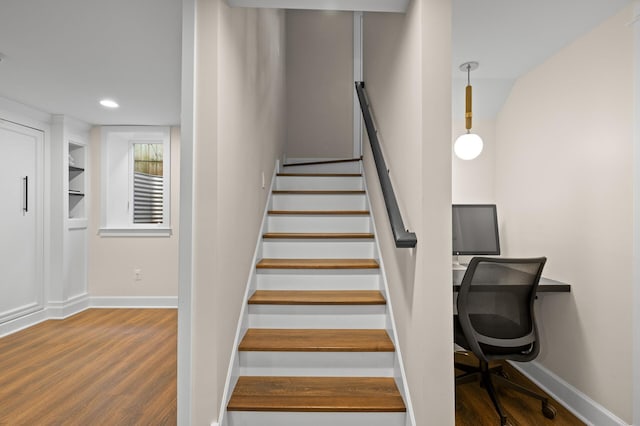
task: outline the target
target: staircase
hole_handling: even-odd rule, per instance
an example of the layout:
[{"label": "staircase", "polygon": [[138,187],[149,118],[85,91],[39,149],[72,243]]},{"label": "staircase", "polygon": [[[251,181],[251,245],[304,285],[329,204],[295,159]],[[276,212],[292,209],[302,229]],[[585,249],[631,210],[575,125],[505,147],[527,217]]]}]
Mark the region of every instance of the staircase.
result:
[{"label": "staircase", "polygon": [[226,393],[226,411],[222,417],[221,426],[290,426],[329,425],[406,426],[414,424],[406,408],[402,365],[395,342],[395,333],[369,207],[360,161],[288,167],[285,172],[276,174],[263,227],[263,235],[256,251],[256,264],[248,285],[247,298],[237,336],[237,351],[234,355]]}]

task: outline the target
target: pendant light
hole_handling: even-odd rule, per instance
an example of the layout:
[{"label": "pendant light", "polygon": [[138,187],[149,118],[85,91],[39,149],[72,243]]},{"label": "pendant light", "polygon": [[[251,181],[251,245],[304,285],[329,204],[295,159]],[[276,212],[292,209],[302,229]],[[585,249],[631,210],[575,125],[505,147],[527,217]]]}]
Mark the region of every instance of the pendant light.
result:
[{"label": "pendant light", "polygon": [[472,125],[472,87],[470,84],[470,72],[478,68],[479,64],[473,61],[464,63],[459,67],[461,71],[467,72],[467,83],[465,97],[465,125],[467,132],[457,138],[454,144],[454,151],[457,157],[464,160],[471,160],[477,157],[482,152],[483,146],[483,142],[479,135],[470,132]]}]

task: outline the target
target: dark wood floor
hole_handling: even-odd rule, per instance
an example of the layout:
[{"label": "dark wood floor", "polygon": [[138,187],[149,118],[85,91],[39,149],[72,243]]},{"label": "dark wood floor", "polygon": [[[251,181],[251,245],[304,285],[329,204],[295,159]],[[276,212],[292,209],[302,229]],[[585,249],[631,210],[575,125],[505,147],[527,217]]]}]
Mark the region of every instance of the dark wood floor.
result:
[{"label": "dark wood floor", "polygon": [[0,425],[176,425],[176,371],[177,311],[173,309],[91,309],[64,320],[51,320],[0,339]]},{"label": "dark wood floor", "polygon": [[[498,387],[499,397],[511,425],[516,426],[575,426],[584,424],[570,412],[550,397],[551,403],[557,410],[557,415],[554,420],[546,419],[541,412],[541,403],[537,400],[520,394],[514,391]],[[487,393],[477,382],[456,386],[456,426],[485,426],[500,425],[499,418]],[[510,379],[537,392],[544,393],[514,368],[507,363],[502,364]],[[456,361],[477,366],[477,360],[473,355],[467,356],[455,354]],[[462,374],[460,370],[456,370],[456,374]]]}]

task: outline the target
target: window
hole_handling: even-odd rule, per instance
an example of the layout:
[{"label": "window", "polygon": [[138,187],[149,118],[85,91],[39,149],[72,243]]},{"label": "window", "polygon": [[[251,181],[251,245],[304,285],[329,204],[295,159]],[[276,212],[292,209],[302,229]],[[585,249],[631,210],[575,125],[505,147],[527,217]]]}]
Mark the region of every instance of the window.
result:
[{"label": "window", "polygon": [[165,127],[150,127],[140,126],[118,127],[104,126],[102,132],[102,146],[101,223],[100,234],[106,236],[170,236],[170,129]]},{"label": "window", "polygon": [[144,143],[134,142],[132,146],[133,170],[132,176],[134,181],[131,186],[133,190],[131,195],[133,207],[133,224],[148,223],[163,223],[163,204],[164,200],[163,187],[163,145],[158,143]]}]

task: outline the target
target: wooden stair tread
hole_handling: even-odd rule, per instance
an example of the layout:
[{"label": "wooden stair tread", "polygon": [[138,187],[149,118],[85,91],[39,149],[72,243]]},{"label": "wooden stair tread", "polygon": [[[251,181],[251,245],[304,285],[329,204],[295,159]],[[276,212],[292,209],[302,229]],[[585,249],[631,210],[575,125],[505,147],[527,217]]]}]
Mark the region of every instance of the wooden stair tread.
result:
[{"label": "wooden stair tread", "polygon": [[268,213],[270,215],[368,215],[371,213],[367,210],[269,210]]},{"label": "wooden stair tread", "polygon": [[363,175],[360,173],[277,173],[277,176],[288,177],[360,177]]},{"label": "wooden stair tread", "polygon": [[298,259],[276,258],[264,258],[259,261],[256,266],[259,269],[375,269],[379,268],[378,262],[374,259],[330,259],[326,258],[320,259]]},{"label": "wooden stair tread", "polygon": [[303,195],[364,195],[366,191],[362,190],[273,190],[272,193],[275,194]]},{"label": "wooden stair tread", "polygon": [[374,239],[374,233],[309,233],[287,232],[269,232],[264,234],[263,233],[263,238],[268,239]]},{"label": "wooden stair tread", "polygon": [[293,305],[380,305],[387,303],[380,291],[374,290],[256,290],[250,298],[248,304]]},{"label": "wooden stair tread", "polygon": [[240,376],[226,408],[231,411],[281,411],[304,412],[405,412],[406,408],[401,395],[393,378],[383,377],[308,377]]},{"label": "wooden stair tread", "polygon": [[385,329],[278,329],[252,328],[247,331],[239,345],[238,350],[243,351],[272,351],[295,352],[393,352],[395,348]]}]

